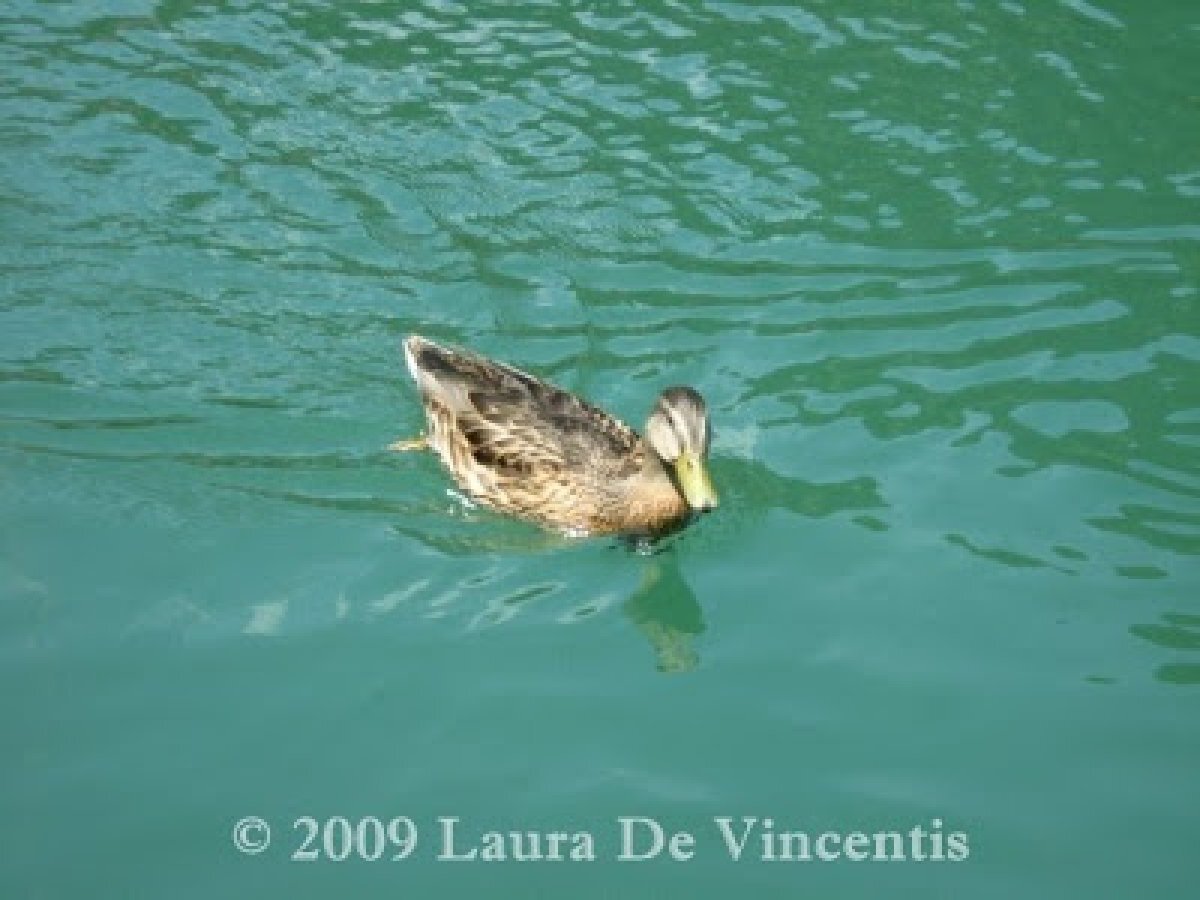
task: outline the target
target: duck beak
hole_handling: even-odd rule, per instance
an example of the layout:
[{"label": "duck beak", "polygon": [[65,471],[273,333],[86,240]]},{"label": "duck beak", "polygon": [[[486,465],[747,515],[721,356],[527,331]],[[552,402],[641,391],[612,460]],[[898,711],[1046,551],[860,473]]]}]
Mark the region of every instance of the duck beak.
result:
[{"label": "duck beak", "polygon": [[703,459],[696,452],[684,451],[674,463],[675,474],[685,499],[691,508],[697,511],[706,512],[717,507],[719,501]]}]

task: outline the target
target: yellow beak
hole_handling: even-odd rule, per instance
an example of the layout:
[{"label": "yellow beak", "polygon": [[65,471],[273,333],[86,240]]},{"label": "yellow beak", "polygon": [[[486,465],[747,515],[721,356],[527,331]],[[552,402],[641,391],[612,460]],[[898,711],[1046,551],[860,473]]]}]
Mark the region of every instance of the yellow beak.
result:
[{"label": "yellow beak", "polygon": [[692,509],[699,511],[706,511],[717,508],[719,501],[704,462],[696,453],[686,451],[678,457],[674,464],[676,476],[684,497]]}]

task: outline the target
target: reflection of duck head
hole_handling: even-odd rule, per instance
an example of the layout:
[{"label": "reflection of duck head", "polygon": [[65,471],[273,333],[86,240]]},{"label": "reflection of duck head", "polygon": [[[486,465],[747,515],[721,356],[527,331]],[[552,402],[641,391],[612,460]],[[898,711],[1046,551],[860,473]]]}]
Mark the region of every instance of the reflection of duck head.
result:
[{"label": "reflection of duck head", "polygon": [[683,577],[676,555],[671,548],[650,558],[638,588],[624,604],[623,611],[650,643],[655,651],[658,671],[673,673],[693,670],[698,662],[698,655],[692,645],[692,638],[705,630],[701,608],[692,590]]}]

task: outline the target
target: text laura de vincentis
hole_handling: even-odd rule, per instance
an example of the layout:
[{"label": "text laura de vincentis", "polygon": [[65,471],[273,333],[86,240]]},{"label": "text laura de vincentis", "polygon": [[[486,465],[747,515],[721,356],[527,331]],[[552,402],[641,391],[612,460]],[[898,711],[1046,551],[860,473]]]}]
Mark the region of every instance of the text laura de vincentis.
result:
[{"label": "text laura de vincentis", "polygon": [[487,830],[470,827],[455,816],[439,816],[439,862],[479,862],[594,861],[602,854],[622,862],[641,862],[658,859],[686,862],[701,854],[717,851],[733,861],[788,862],[878,861],[959,862],[969,858],[969,837],[965,831],[946,831],[940,818],[905,829],[863,830],[808,830],[779,827],[771,817],[741,816],[715,816],[699,830],[669,830],[654,818],[643,816],[620,816],[615,821],[614,833],[605,841],[589,830]]}]

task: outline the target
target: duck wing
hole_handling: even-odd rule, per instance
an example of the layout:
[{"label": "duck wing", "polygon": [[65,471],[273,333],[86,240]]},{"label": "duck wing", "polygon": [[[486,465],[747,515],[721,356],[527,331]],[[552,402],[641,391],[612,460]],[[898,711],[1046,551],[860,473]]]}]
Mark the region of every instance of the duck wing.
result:
[{"label": "duck wing", "polygon": [[415,335],[404,341],[407,364],[430,410],[433,430],[438,432],[435,411],[444,431],[455,431],[440,437],[459,445],[459,452],[449,455],[461,457],[466,450],[475,464],[502,476],[566,476],[577,473],[596,479],[627,477],[640,469],[643,455],[641,438],[630,427],[575,395],[516,368],[458,348],[449,348]]}]

